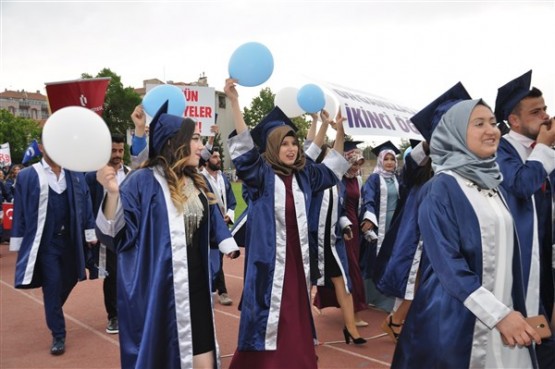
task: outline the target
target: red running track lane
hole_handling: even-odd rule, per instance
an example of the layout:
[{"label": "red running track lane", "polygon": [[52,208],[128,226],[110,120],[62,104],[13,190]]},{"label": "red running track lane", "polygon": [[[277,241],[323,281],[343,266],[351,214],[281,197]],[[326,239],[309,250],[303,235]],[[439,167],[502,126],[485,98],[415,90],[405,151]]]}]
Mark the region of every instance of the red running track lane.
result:
[{"label": "red running track lane", "polygon": [[[42,293],[40,289],[24,290],[16,290],[13,286],[16,253],[8,251],[8,245],[0,245],[0,369],[25,368],[102,368],[111,369],[120,367],[118,336],[105,333],[107,321],[103,303],[102,280],[79,282],[64,306],[67,332],[65,355],[52,357],[49,352],[51,336],[45,322],[42,300]],[[387,313],[371,309],[361,312],[362,318],[370,323],[369,327],[359,329],[360,334],[369,340],[367,344],[358,346],[345,344],[342,331],[343,325],[340,309],[330,308],[319,311],[313,307],[313,314],[320,343],[316,349],[319,360],[319,368],[357,369],[362,368],[389,368],[394,350],[394,343],[383,334],[379,327]],[[237,309],[243,282],[242,278],[244,257],[233,260],[225,259],[224,268],[229,295],[233,300],[233,306],[222,306],[215,300],[215,315],[218,339],[220,347],[222,368],[227,369],[236,347],[240,313]]]}]

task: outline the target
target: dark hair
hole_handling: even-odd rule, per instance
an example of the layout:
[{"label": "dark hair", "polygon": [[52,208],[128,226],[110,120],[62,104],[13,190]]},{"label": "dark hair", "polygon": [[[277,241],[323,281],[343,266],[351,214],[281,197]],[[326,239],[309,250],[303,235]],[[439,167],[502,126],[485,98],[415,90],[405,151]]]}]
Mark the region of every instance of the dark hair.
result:
[{"label": "dark hair", "polygon": [[111,138],[112,143],[125,143],[125,136],[121,134],[113,134],[112,133]]},{"label": "dark hair", "polygon": [[191,118],[184,118],[179,131],[167,140],[162,147],[161,152],[154,157],[144,162],[140,167],[149,167],[160,166],[167,181],[173,203],[181,211],[183,211],[183,204],[188,200],[184,196],[181,190],[185,176],[192,179],[196,187],[204,192],[208,198],[210,205],[216,202],[215,197],[208,188],[203,175],[198,172],[196,167],[187,165],[186,160],[191,154],[191,149],[189,145],[193,137],[196,124]]},{"label": "dark hair", "polygon": [[518,102],[512,110],[510,114],[512,114],[519,115],[521,110],[521,102],[526,99],[533,98],[537,98],[542,97],[542,91],[535,87],[532,87],[532,88],[526,96]]},{"label": "dark hair", "polygon": [[321,152],[314,162],[318,163],[322,163],[322,162],[327,154],[328,149],[330,149],[330,147],[328,144],[324,143],[321,147]]}]

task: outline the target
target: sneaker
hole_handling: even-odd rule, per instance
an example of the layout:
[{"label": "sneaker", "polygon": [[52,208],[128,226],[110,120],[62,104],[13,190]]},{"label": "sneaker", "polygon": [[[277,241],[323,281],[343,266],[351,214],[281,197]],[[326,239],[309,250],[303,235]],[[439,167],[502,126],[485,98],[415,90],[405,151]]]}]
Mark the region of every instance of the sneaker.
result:
[{"label": "sneaker", "polygon": [[112,317],[114,318],[110,318],[108,324],[106,328],[106,332],[110,334],[118,334],[119,332],[118,318],[116,317]]},{"label": "sneaker", "polygon": [[223,293],[218,297],[221,305],[227,306],[232,305],[232,300],[228,295],[227,293]]}]

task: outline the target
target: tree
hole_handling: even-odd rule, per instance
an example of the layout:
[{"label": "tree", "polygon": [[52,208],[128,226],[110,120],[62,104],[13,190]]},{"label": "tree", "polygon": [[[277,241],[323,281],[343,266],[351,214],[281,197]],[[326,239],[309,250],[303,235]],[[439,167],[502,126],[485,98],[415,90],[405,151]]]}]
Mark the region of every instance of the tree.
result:
[{"label": "tree", "polygon": [[[245,107],[243,111],[244,120],[249,128],[255,127],[274,107],[275,94],[273,94],[270,88],[262,88],[259,95],[251,101],[250,109]],[[310,122],[306,120],[304,115],[302,116],[291,119],[298,129],[297,134],[302,144],[302,142],[306,136]]]},{"label": "tree", "polygon": [[[107,68],[103,68],[95,77],[110,77],[111,79],[106,94],[104,106],[103,118],[108,126],[111,133],[126,134],[127,129],[134,127],[130,117],[135,107],[141,103],[141,96],[134,91],[133,87],[124,87],[121,81],[121,77]],[[84,72],[81,77],[85,79],[94,78],[90,75]]]},{"label": "tree", "polygon": [[24,154],[31,141],[34,139],[39,139],[41,130],[37,122],[31,119],[16,117],[6,110],[0,110],[0,144],[8,142],[10,145],[10,151],[12,164],[21,163]]}]

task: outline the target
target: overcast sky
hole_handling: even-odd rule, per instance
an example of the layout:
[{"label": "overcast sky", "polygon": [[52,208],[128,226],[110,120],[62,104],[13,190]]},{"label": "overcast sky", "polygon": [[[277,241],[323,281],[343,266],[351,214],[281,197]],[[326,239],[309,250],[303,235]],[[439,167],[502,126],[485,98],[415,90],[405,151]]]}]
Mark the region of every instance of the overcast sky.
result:
[{"label": "overcast sky", "polygon": [[458,81],[462,81],[472,97],[481,97],[494,106],[497,87],[533,68],[532,84],[543,90],[550,114],[555,116],[555,1],[461,1],[457,2],[373,1],[209,1],[46,1],[1,1],[1,19],[0,90],[9,89],[45,92],[43,83],[78,78],[84,72],[95,75],[105,66],[121,76],[124,86],[141,87],[144,79],[154,78],[184,82],[196,81],[201,73],[207,74],[209,85],[221,90],[227,75],[229,57],[237,47],[246,42],[257,41],[267,46],[274,56],[274,73],[263,86],[239,88],[242,105],[248,105],[253,97],[257,96],[261,87],[270,87],[274,93],[286,86],[300,87],[313,79],[327,81],[378,95],[418,110]]}]

